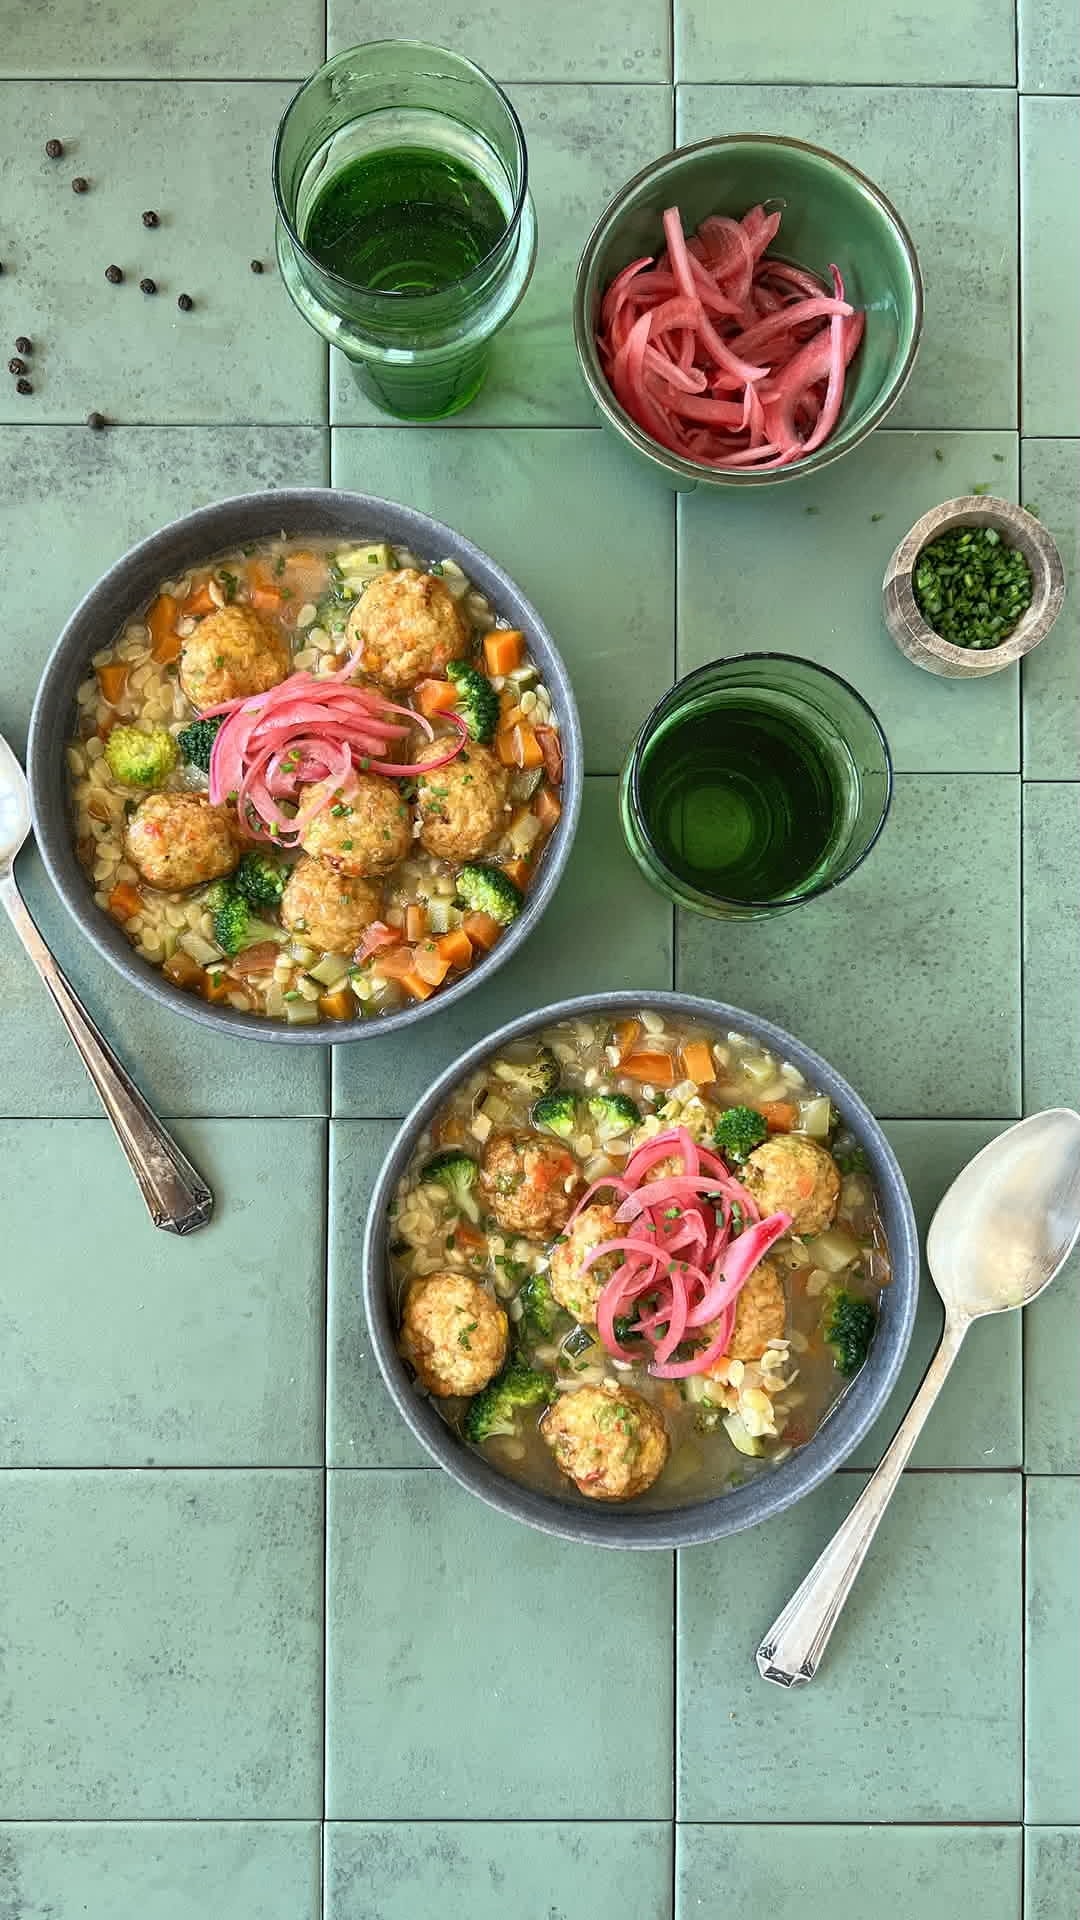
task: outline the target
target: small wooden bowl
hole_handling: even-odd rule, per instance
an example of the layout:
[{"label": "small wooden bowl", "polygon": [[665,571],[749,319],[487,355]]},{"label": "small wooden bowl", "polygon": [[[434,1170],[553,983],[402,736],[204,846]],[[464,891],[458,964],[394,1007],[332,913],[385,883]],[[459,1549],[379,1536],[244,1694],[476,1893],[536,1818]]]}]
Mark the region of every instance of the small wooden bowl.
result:
[{"label": "small wooden bowl", "polygon": [[[1062,607],[1065,591],[1064,570],[1058,547],[1042,525],[1024,509],[1001,498],[972,495],[951,499],[924,514],[894,551],[886,570],[883,585],[883,612],[890,635],[904,654],[917,666],[940,676],[963,678],[983,677],[1008,667],[1030,652],[1049,633]],[[1023,552],[1032,574],[1032,601],[1011,634],[995,648],[981,649],[960,647],[938,635],[919,612],[912,585],[913,570],[920,552],[932,539],[953,526],[993,526],[1001,535],[1003,542]]]}]

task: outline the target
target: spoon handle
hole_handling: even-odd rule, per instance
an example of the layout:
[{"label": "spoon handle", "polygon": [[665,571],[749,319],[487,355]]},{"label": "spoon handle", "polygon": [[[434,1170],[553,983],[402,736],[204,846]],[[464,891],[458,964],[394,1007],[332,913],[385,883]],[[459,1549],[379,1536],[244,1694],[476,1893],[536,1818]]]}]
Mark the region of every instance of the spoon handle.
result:
[{"label": "spoon handle", "polygon": [[207,1223],[213,1211],[213,1193],[148,1106],[70,986],[22,900],[11,872],[0,876],[0,899],[19,937],[42,978],[77,1047],[135,1175],[155,1227],[183,1235]]},{"label": "spoon handle", "polygon": [[798,1589],[767,1632],[755,1655],[762,1678],[790,1688],[813,1680],[825,1649],[912,1450],[957,1355],[970,1322],[947,1317],[942,1339],[918,1390],[894,1438],[864,1490]]}]

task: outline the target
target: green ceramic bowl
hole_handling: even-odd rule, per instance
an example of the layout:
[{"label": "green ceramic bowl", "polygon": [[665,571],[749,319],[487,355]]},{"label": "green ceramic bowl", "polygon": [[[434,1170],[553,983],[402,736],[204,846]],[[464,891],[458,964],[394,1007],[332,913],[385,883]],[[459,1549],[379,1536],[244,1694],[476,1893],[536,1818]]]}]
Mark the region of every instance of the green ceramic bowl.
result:
[{"label": "green ceramic bowl", "polygon": [[[851,165],[829,152],[792,139],[739,133],[675,150],[639,173],[612,200],[590,235],[578,266],[574,297],[574,337],[585,381],[605,423],[673,488],[766,486],[801,478],[847,453],[882,422],[899,397],[911,373],[922,329],[923,287],[916,251],[902,220],[881,191]],[[712,212],[738,217],[759,201],[783,202],[783,222],[772,253],[827,278],[828,265],[835,261],[844,277],[847,298],[867,311],[866,331],[848,376],[840,418],[829,440],[808,457],[772,471],[710,469],[668,451],[637,425],[618,404],[601,367],[594,339],[601,297],[614,275],[633,260],[663,248],[662,213],[677,204],[688,233]]]}]

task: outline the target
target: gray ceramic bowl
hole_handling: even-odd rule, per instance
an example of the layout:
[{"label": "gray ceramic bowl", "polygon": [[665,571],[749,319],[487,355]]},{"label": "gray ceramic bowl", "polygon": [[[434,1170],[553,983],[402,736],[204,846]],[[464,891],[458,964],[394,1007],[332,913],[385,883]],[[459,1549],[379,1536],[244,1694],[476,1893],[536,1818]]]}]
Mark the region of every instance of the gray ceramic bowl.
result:
[{"label": "gray ceramic bowl", "polygon": [[[513,1021],[471,1049],[437,1079],[402,1124],[383,1165],[368,1211],[363,1250],[364,1304],[372,1346],[392,1400],[419,1441],[458,1483],[502,1512],[546,1532],[597,1545],[624,1548],[668,1548],[696,1544],[739,1531],[775,1515],[808,1493],[844,1462],[877,1418],[896,1380],[909,1343],[917,1301],[920,1264],[918,1235],[910,1198],[900,1169],[878,1122],[852,1088],[826,1062],[775,1024],[727,1004],[676,993],[646,991],[610,993],[564,1000]],[[397,1330],[388,1291],[388,1209],[419,1135],[456,1084],[508,1042],[566,1017],[628,1014],[640,1008],[696,1019],[755,1038],[795,1065],[811,1084],[827,1093],[868,1155],[879,1198],[892,1267],[872,1348],[864,1366],[805,1446],[775,1468],[717,1497],[663,1511],[558,1498],[536,1492],[503,1475],[480,1454],[458,1440],[430,1400],[417,1391],[397,1349]]]},{"label": "gray ceramic bowl", "polygon": [[[478,987],[527,939],[552,897],[569,854],[579,814],[582,780],[582,746],[575,702],[566,668],[540,616],[506,573],[471,541],[421,512],[368,495],[324,489],[299,489],[245,495],[227,499],[187,515],[133,548],[110,568],[73,612],[48,661],[36,697],[30,726],[28,768],[36,838],[52,881],[83,933],[129,982],[159,1002],[208,1026],[274,1043],[322,1045],[387,1033],[438,1013]],[[564,757],[563,812],[523,911],[492,951],[456,983],[428,1001],[376,1019],[298,1026],[207,1003],[169,984],[160,971],[139,958],[119,927],[97,906],[75,852],[69,807],[64,746],[73,728],[76,691],[93,653],[110,642],[125,620],[166,579],[228,548],[281,533],[354,539],[377,533],[408,547],[424,560],[452,557],[513,626],[523,631],[552,697],[560,725]]]}]

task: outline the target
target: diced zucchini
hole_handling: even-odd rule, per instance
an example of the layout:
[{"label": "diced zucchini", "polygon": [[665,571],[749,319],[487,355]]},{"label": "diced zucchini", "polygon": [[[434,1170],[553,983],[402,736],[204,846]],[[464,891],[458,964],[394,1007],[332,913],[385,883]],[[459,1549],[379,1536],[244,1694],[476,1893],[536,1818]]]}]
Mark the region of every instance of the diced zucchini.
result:
[{"label": "diced zucchini", "polygon": [[428,915],[429,929],[433,934],[440,935],[450,931],[451,898],[444,896],[435,896],[428,901]]},{"label": "diced zucchini", "polygon": [[469,590],[469,584],[468,579],[457,563],[450,559],[445,559],[441,562],[442,576],[445,584],[452,597],[459,599]]},{"label": "diced zucchini", "polygon": [[832,1108],[830,1099],[825,1095],[800,1101],[795,1131],[815,1140],[824,1141],[828,1139],[832,1124]]},{"label": "diced zucchini", "polygon": [[300,941],[292,941],[288,950],[293,960],[301,966],[306,968],[315,962],[318,957],[317,950]]},{"label": "diced zucchini", "polygon": [[763,1438],[756,1436],[752,1436],[746,1428],[740,1416],[736,1413],[730,1413],[724,1418],[723,1426],[732,1443],[739,1452],[750,1457],[762,1457],[765,1451]]},{"label": "diced zucchini", "polygon": [[180,935],[177,945],[200,965],[206,967],[223,959],[220,948],[204,939],[200,934],[190,931]]},{"label": "diced zucchini", "polygon": [[285,1005],[285,1016],[287,1024],[316,1024],[320,1018],[316,1002],[302,998],[297,1000],[286,1000]]},{"label": "diced zucchini", "polygon": [[305,1001],[313,1002],[318,1000],[323,992],[323,988],[318,981],[305,974],[299,974],[296,979],[295,984],[296,989]]},{"label": "diced zucchini", "polygon": [[740,1063],[743,1073],[760,1089],[775,1077],[775,1063],[769,1056],[758,1054],[745,1057]]},{"label": "diced zucchini", "polygon": [[366,582],[380,574],[397,566],[396,557],[387,543],[375,541],[339,551],[335,559],[348,585]]},{"label": "diced zucchini", "polygon": [[334,953],[324,953],[319,961],[308,968],[309,975],[329,990],[333,991],[347,979],[351,962],[348,956]]},{"label": "diced zucchini", "polygon": [[837,1273],[856,1262],[861,1256],[861,1246],[853,1236],[842,1229],[833,1227],[816,1236],[809,1237],[806,1242],[813,1264],[829,1273]]},{"label": "diced zucchini", "polygon": [[507,843],[515,857],[521,857],[527,854],[544,831],[540,820],[530,812],[522,812],[515,819],[506,837]]}]

